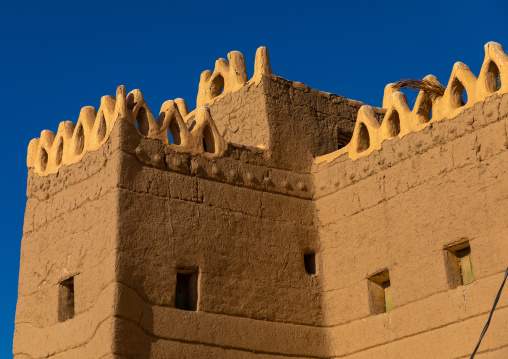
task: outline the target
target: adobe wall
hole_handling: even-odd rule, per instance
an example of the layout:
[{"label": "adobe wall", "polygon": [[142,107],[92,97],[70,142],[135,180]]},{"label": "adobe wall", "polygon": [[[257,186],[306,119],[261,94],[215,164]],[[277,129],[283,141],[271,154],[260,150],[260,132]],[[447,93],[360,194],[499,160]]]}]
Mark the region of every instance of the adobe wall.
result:
[{"label": "adobe wall", "polygon": [[[352,162],[345,154],[328,163],[317,164],[314,169],[316,218],[322,250],[318,257],[322,267],[324,324],[327,328],[332,357],[349,358],[469,358],[478,340],[502,280],[508,255],[508,137],[508,94],[503,96],[494,95],[466,110],[455,118],[437,122],[421,131],[384,141],[380,150]],[[489,330],[475,358],[504,358],[508,353],[507,325],[508,321],[508,296],[504,295],[499,303]],[[476,281],[453,289],[446,263],[446,246],[469,239]],[[368,277],[381,269],[389,269],[394,306],[394,310],[388,313],[371,315],[368,291]]]},{"label": "adobe wall", "polygon": [[[271,151],[272,159],[277,167],[307,173],[314,157],[335,151],[340,146],[347,144],[353,132],[358,110],[364,103],[333,94],[313,89],[302,83],[290,81],[272,74],[261,76],[259,81],[249,81],[236,91],[225,94],[208,104],[213,119],[219,131],[227,141],[253,146],[263,146]],[[380,119],[385,111],[381,109],[375,109],[375,114]]]},{"label": "adobe wall", "polygon": [[[358,103],[273,76],[265,48],[257,50],[254,77],[248,81],[242,54],[228,53],[229,61],[218,59],[214,72],[203,71],[198,94],[198,109],[190,115],[183,100],[165,101],[157,118],[151,112],[138,89],[129,93],[120,85],[115,96],[103,96],[100,109],[83,108],[77,123],[61,122],[56,135],[47,130],[29,143],[27,159],[29,174],[14,347],[15,358],[121,358],[393,358],[469,358],[503,277],[508,251],[506,236],[508,157],[508,94],[485,97],[487,92],[506,92],[506,87],[492,87],[498,73],[504,85],[508,83],[499,45],[486,44],[486,59],[477,80],[463,64],[456,64],[442,97],[431,101],[422,89],[412,111],[396,84],[387,85],[382,111]],[[503,296],[477,358],[500,358],[508,355],[507,327],[508,299]],[[472,284],[457,286],[445,247],[469,240],[476,279]],[[195,312],[175,308],[176,273],[191,269],[198,272],[199,301]],[[388,268],[395,310],[375,315],[368,277]],[[76,316],[62,323],[58,317],[59,283],[72,276],[75,280]],[[454,107],[448,102],[461,92],[455,80],[465,82],[469,103]],[[317,252],[317,273],[310,275],[305,270],[304,253]],[[352,141],[341,150],[333,152],[353,132]],[[172,144],[168,132],[178,135]]]},{"label": "adobe wall", "polygon": [[[88,153],[80,162],[70,166],[63,166],[57,174],[42,177],[34,173],[33,168],[28,171],[27,200],[21,249],[18,298],[16,311],[13,353],[15,358],[113,358],[115,330],[114,308],[117,297],[117,286],[115,282],[118,192],[116,185],[118,174],[118,155],[114,150],[116,137],[113,133],[109,141],[97,151]],[[59,284],[70,277],[74,277],[75,303],[75,318],[63,322],[59,322]]]},{"label": "adobe wall", "polygon": [[[313,226],[310,176],[263,166],[262,151],[245,150],[241,147],[230,147],[228,156],[215,160],[172,151],[159,141],[141,137],[134,126],[120,120],[122,136],[119,208],[119,250],[118,254],[119,282],[119,354],[129,357],[154,358],[272,358],[287,357],[306,358],[325,357],[327,352],[323,329],[313,327],[323,322],[319,277],[307,275],[302,258],[305,250],[318,250],[317,233]],[[175,308],[175,291],[178,268],[199,269],[199,302],[197,311],[186,311]]]}]

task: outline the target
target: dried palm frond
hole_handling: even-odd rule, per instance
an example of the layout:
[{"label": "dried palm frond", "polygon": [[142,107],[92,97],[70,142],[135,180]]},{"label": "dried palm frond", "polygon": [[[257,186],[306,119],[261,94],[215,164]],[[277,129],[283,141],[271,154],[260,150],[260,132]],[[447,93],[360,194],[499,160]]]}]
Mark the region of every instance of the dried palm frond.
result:
[{"label": "dried palm frond", "polygon": [[403,88],[413,90],[424,90],[431,100],[435,100],[440,97],[444,96],[445,89],[440,83],[425,79],[403,79],[398,81],[394,84],[397,89]]}]

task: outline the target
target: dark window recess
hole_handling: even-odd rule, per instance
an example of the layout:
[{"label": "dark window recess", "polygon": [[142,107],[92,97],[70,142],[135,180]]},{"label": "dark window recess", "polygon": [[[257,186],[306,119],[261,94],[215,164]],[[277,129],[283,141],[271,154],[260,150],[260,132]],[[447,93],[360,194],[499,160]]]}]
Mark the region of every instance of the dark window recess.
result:
[{"label": "dark window recess", "polygon": [[339,129],[337,129],[337,149],[340,149],[344,147],[350,142],[352,137],[352,133],[348,133],[343,131]]},{"label": "dark window recess", "polygon": [[60,283],[59,288],[59,303],[58,318],[61,323],[65,321],[73,318],[75,314],[74,289],[74,276]]},{"label": "dark window recess", "polygon": [[179,309],[191,311],[197,311],[198,293],[198,270],[181,270],[177,272],[177,279],[175,297],[175,307]]},{"label": "dark window recess", "polygon": [[384,270],[373,275],[368,278],[369,280],[368,284],[369,288],[369,302],[371,314],[378,314],[392,311],[394,307],[392,295],[392,290],[390,282],[389,272],[388,270]]},{"label": "dark window recess", "polygon": [[445,249],[445,255],[447,274],[447,278],[449,283],[449,287],[452,289],[460,285],[466,285],[475,281],[475,275],[471,257],[471,249],[468,240],[457,245],[450,246]]},{"label": "dark window recess", "polygon": [[315,253],[305,253],[304,256],[304,263],[305,269],[308,274],[316,274],[316,257]]}]

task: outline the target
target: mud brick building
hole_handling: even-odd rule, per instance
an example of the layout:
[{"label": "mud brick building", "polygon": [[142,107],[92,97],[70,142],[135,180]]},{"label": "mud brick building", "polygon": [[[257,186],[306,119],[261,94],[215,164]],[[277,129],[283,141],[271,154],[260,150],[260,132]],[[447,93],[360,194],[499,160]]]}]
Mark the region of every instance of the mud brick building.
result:
[{"label": "mud brick building", "polygon": [[[139,89],[128,93],[121,85],[114,96],[102,97],[100,108],[83,107],[76,125],[62,121],[56,134],[46,131],[29,143],[27,196],[13,352],[16,359],[55,358],[240,358],[248,359],[319,358],[371,359],[376,358],[469,358],[485,323],[508,262],[508,58],[499,44],[488,43],[478,78],[461,62],[454,66],[445,91],[437,97],[422,89],[412,109],[397,85],[386,86],[381,109],[274,76],[265,47],[257,50],[253,77],[248,79],[244,57],[235,51],[201,74],[196,110],[190,112],[182,99],[164,102],[157,117],[148,108]],[[476,359],[508,358],[508,294],[502,297]],[[439,86],[438,79],[429,75],[426,80]]]}]

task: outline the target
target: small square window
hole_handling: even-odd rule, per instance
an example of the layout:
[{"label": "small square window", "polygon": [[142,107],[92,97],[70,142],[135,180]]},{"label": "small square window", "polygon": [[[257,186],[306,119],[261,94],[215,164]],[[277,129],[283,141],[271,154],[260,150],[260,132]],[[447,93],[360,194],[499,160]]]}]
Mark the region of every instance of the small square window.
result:
[{"label": "small square window", "polygon": [[59,286],[59,303],[58,318],[61,323],[65,321],[73,318],[75,314],[74,291],[74,276],[61,282]]},{"label": "small square window", "polygon": [[190,311],[196,311],[198,302],[198,270],[196,269],[191,270],[183,269],[179,269],[177,272],[176,284],[175,299],[175,307],[179,309]]},{"label": "small square window", "polygon": [[445,248],[445,253],[448,278],[450,288],[454,288],[460,285],[466,285],[475,281],[475,274],[471,258],[471,248],[468,240],[459,244],[449,246]]},{"label": "small square window", "polygon": [[392,295],[392,291],[390,281],[389,272],[387,269],[376,273],[372,275],[368,278],[369,292],[369,301],[371,314],[378,314],[392,311],[394,307]]},{"label": "small square window", "polygon": [[310,253],[305,253],[304,256],[304,263],[305,269],[307,273],[312,275],[316,274],[316,256],[314,252]]}]

